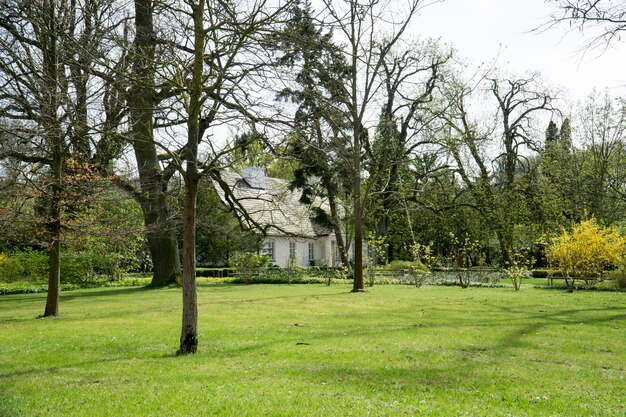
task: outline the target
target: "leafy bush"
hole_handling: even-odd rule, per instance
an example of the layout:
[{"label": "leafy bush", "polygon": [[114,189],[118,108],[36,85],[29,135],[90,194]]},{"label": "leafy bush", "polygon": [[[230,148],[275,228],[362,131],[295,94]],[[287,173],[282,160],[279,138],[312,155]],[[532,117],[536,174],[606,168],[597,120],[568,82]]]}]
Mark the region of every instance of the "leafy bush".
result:
[{"label": "leafy bush", "polygon": [[547,270],[532,270],[531,272],[531,276],[534,278],[547,278],[549,273],[549,271]]},{"label": "leafy bush", "polygon": [[[61,283],[96,283],[103,274],[109,279],[120,279],[123,273],[136,266],[137,261],[134,255],[123,255],[94,244],[81,250],[75,250],[63,248],[61,255]],[[43,283],[47,282],[48,276],[48,254],[43,251],[36,251],[28,248],[0,254],[0,282],[12,282]]]},{"label": "leafy bush", "polygon": [[617,288],[622,289],[626,289],[626,269],[621,269],[607,272],[606,275],[607,279],[610,280],[614,281]]},{"label": "leafy bush", "polygon": [[254,276],[246,279],[245,277],[233,277],[225,278],[224,282],[232,283],[247,284],[289,284],[293,283],[308,284],[318,284],[325,283],[327,279],[316,277],[301,277],[297,280],[293,280],[286,276],[273,276],[267,275],[265,276]]},{"label": "leafy bush", "polygon": [[412,271],[416,271],[429,272],[429,268],[419,261],[402,261],[396,260],[386,265],[380,266],[380,270],[394,272],[401,272],[405,270]]},{"label": "leafy bush", "polygon": [[36,251],[29,248],[21,250],[17,250],[7,253],[0,254],[0,282],[10,283],[11,282],[18,282],[41,283],[46,282],[48,271],[48,258],[47,253],[40,251]]},{"label": "leafy bush", "polygon": [[622,273],[616,280],[616,281],[618,288],[622,289],[626,289],[626,273]]},{"label": "leafy bush", "polygon": [[61,280],[65,283],[89,282],[95,280],[94,267],[94,260],[91,255],[88,253],[69,251],[62,252],[61,261]]},{"label": "leafy bush", "polygon": [[[15,282],[17,283],[4,284],[0,284],[0,295],[23,294],[39,293],[43,293],[47,292],[47,285],[21,282]],[[75,290],[81,288],[80,286],[73,284],[62,284],[60,289],[63,291],[68,291]]]},{"label": "leafy bush", "polygon": [[236,252],[230,259],[230,264],[242,277],[245,282],[248,282],[258,268],[267,267],[269,264],[269,256],[250,252]]},{"label": "leafy bush", "polygon": [[222,271],[223,276],[225,277],[234,272],[234,268],[196,268],[196,277],[216,277],[217,271]]}]

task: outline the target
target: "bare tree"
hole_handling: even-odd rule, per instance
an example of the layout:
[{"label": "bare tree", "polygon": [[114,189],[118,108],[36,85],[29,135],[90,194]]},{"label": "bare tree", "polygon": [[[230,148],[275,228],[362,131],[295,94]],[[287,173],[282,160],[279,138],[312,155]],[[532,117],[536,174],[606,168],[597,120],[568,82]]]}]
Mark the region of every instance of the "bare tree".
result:
[{"label": "bare tree", "polygon": [[[372,196],[366,201],[376,220],[375,228],[378,236],[388,236],[390,219],[392,212],[406,209],[407,189],[402,190],[402,176],[407,174],[407,166],[430,144],[430,140],[424,133],[429,125],[437,116],[432,111],[432,102],[438,96],[437,92],[445,81],[446,73],[446,65],[452,56],[450,51],[442,50],[433,40],[420,43],[412,43],[403,48],[392,50],[385,59],[382,67],[384,86],[379,121],[374,139],[365,143],[368,177],[366,195]],[[393,242],[388,241],[385,251],[388,260],[393,260],[395,248]]]},{"label": "bare tree", "polygon": [[443,123],[442,130],[439,134],[440,142],[455,164],[456,171],[473,196],[475,207],[496,232],[504,262],[508,262],[513,248],[516,217],[523,209],[520,189],[517,188],[519,180],[530,167],[528,154],[538,149],[534,120],[540,113],[553,111],[552,103],[553,99],[550,93],[538,86],[537,76],[533,75],[527,78],[510,79],[484,78],[478,85],[485,89],[487,96],[493,100],[493,122],[484,120],[472,114],[470,102],[475,89],[464,83],[452,84],[447,92],[449,100],[445,105],[448,109],[440,113]]},{"label": "bare tree", "polygon": [[112,92],[93,76],[96,72],[105,73],[105,69],[96,70],[98,59],[107,49],[105,35],[115,31],[111,18],[116,12],[112,3],[87,0],[73,2],[4,0],[0,4],[0,116],[1,127],[13,140],[1,142],[0,156],[20,161],[31,166],[43,166],[39,173],[45,173],[45,181],[38,183],[46,209],[41,211],[47,232],[46,244],[49,256],[48,293],[44,316],[55,316],[59,313],[60,255],[62,236],[62,213],[67,204],[67,178],[72,172],[72,167],[93,163],[100,147],[93,145],[98,139],[113,137],[104,133],[105,128],[102,120],[90,119],[90,108],[107,111],[114,105],[113,100],[107,105],[101,104],[106,91]]},{"label": "bare tree", "polygon": [[168,19],[170,30],[162,33],[161,41],[165,46],[162,57],[168,64],[157,70],[156,79],[162,86],[160,93],[164,98],[157,112],[158,145],[162,150],[163,176],[178,172],[184,181],[183,226],[183,270],[182,283],[183,301],[182,324],[178,354],[194,354],[198,345],[197,333],[198,321],[195,275],[196,251],[196,204],[199,182],[205,174],[221,184],[224,190],[229,190],[219,173],[223,168],[224,156],[233,150],[226,142],[213,139],[209,136],[212,128],[235,121],[247,123],[254,129],[262,121],[268,121],[258,109],[265,100],[257,91],[266,69],[271,63],[265,48],[281,21],[285,6],[264,0],[247,3],[235,3],[218,0],[183,1],[170,3],[162,11],[161,19]]},{"label": "bare tree", "polygon": [[[344,52],[350,71],[349,79],[345,86],[346,98],[343,109],[351,127],[339,131],[350,145],[351,152],[350,168],[352,175],[353,215],[354,239],[354,258],[355,262],[353,292],[364,292],[363,267],[363,218],[362,161],[365,143],[369,140],[370,120],[374,111],[375,98],[383,87],[384,81],[381,76],[385,60],[392,49],[398,44],[412,19],[420,10],[433,2],[424,0],[411,0],[399,3],[389,1],[365,0],[323,0],[327,14],[326,23],[336,29],[341,41],[345,41],[347,45]],[[387,31],[380,29],[386,27]]]},{"label": "bare tree", "polygon": [[592,36],[587,46],[592,48],[597,47],[605,47],[614,42],[621,42],[623,33],[626,29],[626,6],[622,1],[602,0],[548,0],[548,2],[554,4],[559,12],[552,15],[550,25],[562,23],[566,23],[576,26],[582,31],[589,28],[592,32]]}]

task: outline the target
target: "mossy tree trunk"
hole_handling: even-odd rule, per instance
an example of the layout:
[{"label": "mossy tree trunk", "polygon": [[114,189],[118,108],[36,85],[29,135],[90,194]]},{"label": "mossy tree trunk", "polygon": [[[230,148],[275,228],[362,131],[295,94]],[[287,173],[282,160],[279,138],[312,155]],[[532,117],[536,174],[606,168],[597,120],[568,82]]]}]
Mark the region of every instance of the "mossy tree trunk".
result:
[{"label": "mossy tree trunk", "polygon": [[134,0],[136,34],[134,43],[133,66],[133,81],[128,99],[131,124],[131,140],[138,168],[141,191],[139,199],[142,209],[153,266],[153,276],[151,284],[155,286],[162,286],[175,281],[176,276],[180,271],[180,262],[177,242],[167,198],[169,177],[164,176],[157,154],[157,145],[154,139],[153,124],[155,96],[154,88],[155,66],[155,45],[156,39],[153,26],[153,2],[149,0]]}]

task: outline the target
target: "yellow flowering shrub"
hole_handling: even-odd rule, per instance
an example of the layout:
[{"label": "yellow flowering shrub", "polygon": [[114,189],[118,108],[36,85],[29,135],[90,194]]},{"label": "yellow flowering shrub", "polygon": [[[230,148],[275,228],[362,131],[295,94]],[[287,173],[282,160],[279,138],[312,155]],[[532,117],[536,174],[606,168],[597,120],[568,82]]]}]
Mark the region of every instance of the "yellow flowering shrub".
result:
[{"label": "yellow flowering shrub", "polygon": [[624,259],[626,252],[626,238],[613,228],[605,228],[597,224],[593,218],[582,222],[573,228],[571,232],[564,231],[561,235],[553,239],[547,251],[547,255],[550,266],[563,272],[569,291],[573,291],[576,278],[589,277],[601,279],[603,272],[607,267],[620,265],[624,263]]}]

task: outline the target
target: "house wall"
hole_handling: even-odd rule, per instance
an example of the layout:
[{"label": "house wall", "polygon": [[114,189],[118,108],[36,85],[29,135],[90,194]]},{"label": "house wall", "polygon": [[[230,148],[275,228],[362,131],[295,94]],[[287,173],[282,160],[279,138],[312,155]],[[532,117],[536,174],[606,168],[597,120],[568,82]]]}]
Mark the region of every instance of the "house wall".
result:
[{"label": "house wall", "polygon": [[310,266],[309,251],[309,243],[313,243],[313,251],[314,261],[316,266],[329,265],[336,265],[340,260],[333,256],[331,249],[334,239],[329,237],[322,237],[315,239],[303,239],[275,236],[269,236],[264,239],[264,243],[270,242],[274,242],[274,260],[270,263],[283,267],[287,266],[289,260],[290,248],[290,242],[295,243],[296,259],[299,266]]}]

